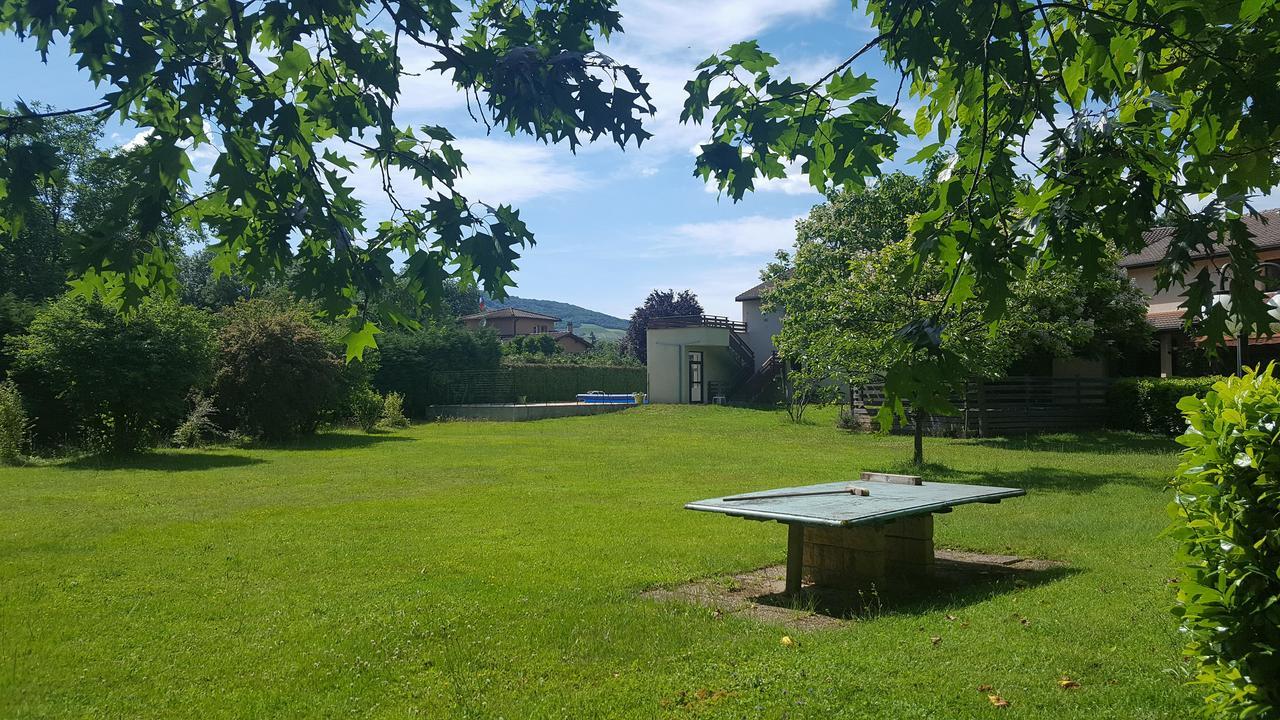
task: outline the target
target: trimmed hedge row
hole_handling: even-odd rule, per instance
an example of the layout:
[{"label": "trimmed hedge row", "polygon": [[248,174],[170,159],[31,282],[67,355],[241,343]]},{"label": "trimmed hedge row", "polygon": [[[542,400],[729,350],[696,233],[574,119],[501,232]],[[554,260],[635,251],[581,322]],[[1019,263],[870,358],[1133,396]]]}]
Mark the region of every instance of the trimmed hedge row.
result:
[{"label": "trimmed hedge row", "polygon": [[1280,384],[1271,365],[1263,371],[1248,370],[1243,378],[1227,377],[1211,391],[1179,402],[1191,429],[1177,440],[1186,447],[1175,479],[1177,494],[1169,509],[1175,520],[1168,533],[1180,542],[1179,562],[1183,567],[1183,581],[1179,584],[1175,614],[1179,616],[1186,641],[1185,656],[1193,662],[1196,671],[1192,682],[1204,692],[1207,713],[1219,718],[1280,718],[1280,535],[1275,530],[1280,511],[1280,440],[1276,420],[1280,415]]},{"label": "trimmed hedge row", "polygon": [[1186,429],[1186,422],[1177,405],[1181,398],[1192,395],[1203,396],[1221,376],[1187,378],[1122,378],[1113,382],[1108,391],[1107,402],[1109,412],[1108,425],[1113,429],[1177,436]]},{"label": "trimmed hedge row", "polygon": [[608,393],[634,393],[647,391],[647,372],[645,367],[554,365],[540,365],[528,364],[507,366],[512,374],[512,392],[517,400],[522,395],[527,402],[547,402],[572,401],[577,394],[599,390]]}]

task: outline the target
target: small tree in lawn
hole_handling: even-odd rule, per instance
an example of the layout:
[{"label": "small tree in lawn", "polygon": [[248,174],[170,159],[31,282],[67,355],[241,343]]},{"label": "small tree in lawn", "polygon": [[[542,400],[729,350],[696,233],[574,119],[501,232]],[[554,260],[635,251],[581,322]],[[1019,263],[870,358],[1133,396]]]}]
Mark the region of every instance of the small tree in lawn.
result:
[{"label": "small tree in lawn", "polygon": [[704,311],[696,295],[690,290],[685,290],[678,293],[671,289],[664,291],[654,289],[642,304],[633,312],[623,345],[627,353],[643,362],[647,362],[647,329],[649,321],[654,318],[676,316],[701,315]]}]

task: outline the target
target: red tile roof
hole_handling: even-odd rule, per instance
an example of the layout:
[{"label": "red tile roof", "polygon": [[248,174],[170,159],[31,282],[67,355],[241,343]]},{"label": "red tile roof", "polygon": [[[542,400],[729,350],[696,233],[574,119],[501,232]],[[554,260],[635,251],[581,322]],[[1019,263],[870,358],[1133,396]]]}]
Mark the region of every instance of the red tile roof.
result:
[{"label": "red tile roof", "polygon": [[1146,319],[1149,325],[1156,330],[1178,330],[1182,329],[1183,319],[1183,313],[1180,311],[1164,311],[1160,312],[1148,312]]}]

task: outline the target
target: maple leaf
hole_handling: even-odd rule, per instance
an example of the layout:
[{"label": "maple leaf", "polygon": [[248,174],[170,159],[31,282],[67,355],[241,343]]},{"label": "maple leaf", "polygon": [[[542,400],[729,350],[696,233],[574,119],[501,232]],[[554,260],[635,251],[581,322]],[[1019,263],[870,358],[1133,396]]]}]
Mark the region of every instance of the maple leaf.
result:
[{"label": "maple leaf", "polygon": [[997,694],[989,694],[988,697],[989,702],[994,706],[998,708],[1006,708],[1010,706],[1010,702]]},{"label": "maple leaf", "polygon": [[1079,689],[1081,686],[1079,682],[1063,675],[1058,681],[1059,687],[1063,689]]}]

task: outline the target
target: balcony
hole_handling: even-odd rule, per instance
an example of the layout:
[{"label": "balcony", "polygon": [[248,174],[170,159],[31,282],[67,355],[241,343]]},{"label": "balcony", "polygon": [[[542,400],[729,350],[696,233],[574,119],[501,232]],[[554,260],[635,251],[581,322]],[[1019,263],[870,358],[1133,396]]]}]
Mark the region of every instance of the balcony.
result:
[{"label": "balcony", "polygon": [[747,327],[745,323],[731,320],[725,316],[703,315],[685,315],[681,316],[668,316],[652,318],[648,321],[647,328],[652,329],[686,328],[691,327],[705,327],[724,328],[729,330],[733,333],[747,333]]}]

